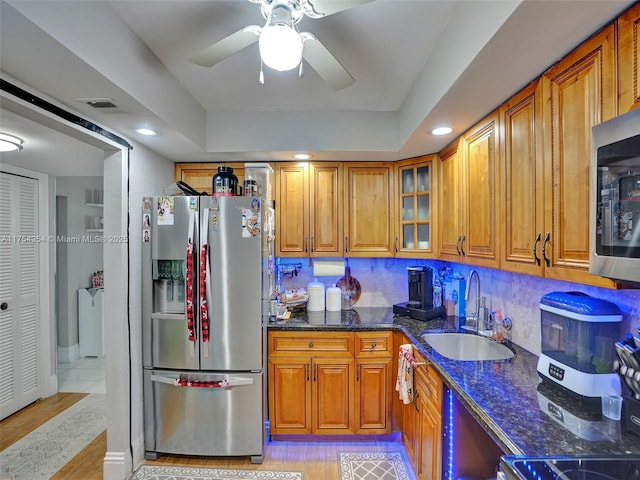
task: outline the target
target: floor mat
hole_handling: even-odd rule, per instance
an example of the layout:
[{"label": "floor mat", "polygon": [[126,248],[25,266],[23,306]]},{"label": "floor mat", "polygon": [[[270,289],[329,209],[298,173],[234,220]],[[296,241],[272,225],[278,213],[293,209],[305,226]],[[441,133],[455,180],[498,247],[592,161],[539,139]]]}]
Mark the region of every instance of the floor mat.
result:
[{"label": "floor mat", "polygon": [[342,452],[338,454],[340,480],[412,480],[415,478],[412,472],[405,464],[404,458],[402,454],[398,452],[377,452],[369,453],[357,452],[352,453]]},{"label": "floor mat", "polygon": [[230,479],[255,480],[303,480],[304,476],[302,472],[277,471],[253,470],[222,469],[166,466],[143,465],[139,467],[131,478],[131,480],[225,480]]},{"label": "floor mat", "polygon": [[68,462],[106,429],[106,411],[104,394],[91,394],[77,402],[53,418],[36,429],[27,436],[16,442],[0,453],[0,478],[8,478],[12,480],[47,480]]}]

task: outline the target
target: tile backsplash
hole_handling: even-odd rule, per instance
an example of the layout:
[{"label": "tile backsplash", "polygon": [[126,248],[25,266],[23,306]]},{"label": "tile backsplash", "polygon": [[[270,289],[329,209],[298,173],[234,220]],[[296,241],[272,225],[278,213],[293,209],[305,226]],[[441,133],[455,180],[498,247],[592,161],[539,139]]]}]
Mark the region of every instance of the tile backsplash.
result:
[{"label": "tile backsplash", "polygon": [[[436,261],[396,259],[365,259],[348,259],[352,275],[360,282],[362,293],[355,307],[361,306],[374,307],[382,306],[387,307],[408,300],[407,275],[406,267],[427,265],[439,270],[446,266],[466,277],[473,268],[479,273],[481,296],[487,297],[487,306],[491,311],[501,307],[504,316],[511,317],[513,322],[512,339],[515,343],[535,354],[540,355],[540,317],[539,302],[542,296],[553,291],[577,291],[615,303],[624,312],[620,335],[634,331],[640,324],[640,289],[613,290],[507,272],[504,271]],[[285,289],[304,287],[313,280],[313,267],[309,265],[309,259],[280,258],[280,264],[302,263],[302,268],[297,276],[283,278],[281,286]],[[323,282],[327,288],[341,277],[317,277],[318,281]],[[470,305],[476,304],[471,297]]]}]

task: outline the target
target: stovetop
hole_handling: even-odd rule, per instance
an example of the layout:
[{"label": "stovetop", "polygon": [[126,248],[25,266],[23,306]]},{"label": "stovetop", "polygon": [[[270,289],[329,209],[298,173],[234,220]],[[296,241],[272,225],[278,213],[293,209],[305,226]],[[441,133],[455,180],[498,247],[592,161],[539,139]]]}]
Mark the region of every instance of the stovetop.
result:
[{"label": "stovetop", "polygon": [[640,457],[627,456],[597,457],[590,456],[580,457],[573,456],[559,457],[537,457],[503,456],[500,463],[501,470],[506,476],[506,480],[640,480]]}]

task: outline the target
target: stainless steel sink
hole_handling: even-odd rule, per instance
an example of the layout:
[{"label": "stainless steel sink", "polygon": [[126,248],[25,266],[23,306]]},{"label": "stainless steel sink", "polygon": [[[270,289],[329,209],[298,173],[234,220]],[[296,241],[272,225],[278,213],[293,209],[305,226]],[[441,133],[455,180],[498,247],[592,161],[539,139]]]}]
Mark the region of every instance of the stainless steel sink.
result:
[{"label": "stainless steel sink", "polygon": [[479,335],[463,333],[428,333],[421,336],[436,352],[445,357],[456,360],[465,361],[504,360],[514,357],[514,353],[507,347],[488,338]]}]

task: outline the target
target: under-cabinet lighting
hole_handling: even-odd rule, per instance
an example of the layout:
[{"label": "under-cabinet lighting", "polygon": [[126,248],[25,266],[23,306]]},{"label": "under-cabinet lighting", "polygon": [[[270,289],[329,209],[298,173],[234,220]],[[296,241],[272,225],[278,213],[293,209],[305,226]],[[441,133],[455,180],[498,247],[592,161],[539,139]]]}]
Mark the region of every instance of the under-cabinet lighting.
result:
[{"label": "under-cabinet lighting", "polygon": [[309,154],[304,153],[294,154],[294,158],[298,160],[307,160],[311,158],[311,155]]}]

